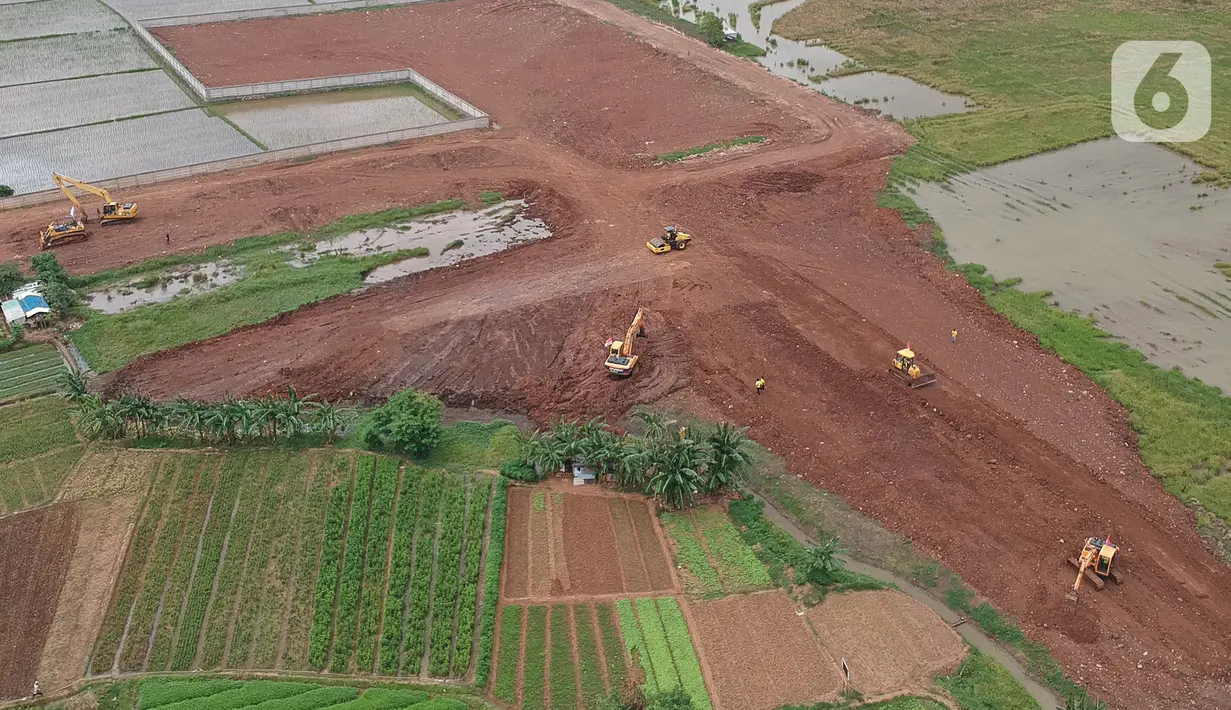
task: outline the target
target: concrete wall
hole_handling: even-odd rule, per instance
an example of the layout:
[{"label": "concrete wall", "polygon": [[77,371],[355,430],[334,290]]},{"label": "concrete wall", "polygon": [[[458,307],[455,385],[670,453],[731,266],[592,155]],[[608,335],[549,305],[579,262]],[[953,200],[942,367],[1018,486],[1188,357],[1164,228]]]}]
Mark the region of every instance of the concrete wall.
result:
[{"label": "concrete wall", "polygon": [[[392,132],[382,133],[260,153],[228,159],[98,181],[94,184],[113,190],[139,187],[156,183],[305,157],[460,131],[487,127],[489,119],[486,115]],[[60,190],[48,190],[0,199],[0,210],[16,208],[45,203],[62,199]]]}]

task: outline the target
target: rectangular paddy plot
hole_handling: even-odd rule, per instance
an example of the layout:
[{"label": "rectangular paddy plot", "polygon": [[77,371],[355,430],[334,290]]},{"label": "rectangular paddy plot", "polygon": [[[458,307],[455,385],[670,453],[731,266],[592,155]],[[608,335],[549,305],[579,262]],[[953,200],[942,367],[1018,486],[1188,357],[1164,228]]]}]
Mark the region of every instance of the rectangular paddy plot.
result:
[{"label": "rectangular paddy plot", "polygon": [[[66,369],[58,352],[52,347],[45,345],[36,345],[0,355],[0,403],[10,400],[55,391],[58,387],[58,378]],[[0,105],[4,101],[0,97]]]},{"label": "rectangular paddy plot", "polygon": [[842,685],[838,662],[823,649],[784,591],[776,590],[743,596],[735,596],[691,605],[699,649],[712,674],[713,691],[722,708],[746,710],[771,710],[787,704],[809,704],[824,700],[835,700]]},{"label": "rectangular paddy plot", "polygon": [[966,654],[966,648],[960,636],[931,610],[898,591],[886,590],[829,595],[823,603],[811,609],[808,614],[815,630],[832,656],[846,659],[851,672],[851,685],[866,695],[873,696],[918,687],[927,687],[935,676],[956,668]]},{"label": "rectangular paddy plot", "polygon": [[665,692],[681,687],[690,695],[693,707],[699,710],[712,710],[712,705],[703,676],[698,656],[694,647],[684,615],[676,599],[669,597],[656,599],[645,597],[634,600],[621,600],[616,604],[621,628],[628,656],[644,675],[646,689],[650,692]]},{"label": "rectangular paddy plot", "polygon": [[81,33],[122,27],[126,24],[120,16],[96,0],[42,0],[19,4],[0,4],[0,41],[37,37],[59,34]]},{"label": "rectangular paddy plot", "polygon": [[201,110],[194,109],[44,133],[0,139],[0,171],[18,194],[54,188],[51,178],[52,170],[90,181],[178,167],[257,153],[259,148],[220,119],[208,116]]},{"label": "rectangular paddy plot", "polygon": [[213,710],[258,707],[262,710],[311,710],[322,708],[333,710],[465,710],[470,706],[457,699],[431,695],[427,691],[378,688],[362,689],[336,685],[322,686],[313,683],[265,680],[197,679],[156,678],[141,682],[139,689],[139,704],[142,709],[188,710],[199,708]]},{"label": "rectangular paddy plot", "polygon": [[114,0],[113,5],[140,20],[168,17],[179,17],[197,14],[296,6],[313,4],[306,0]]},{"label": "rectangular paddy plot", "polygon": [[772,585],[768,572],[722,510],[706,509],[662,514],[662,521],[671,541],[685,590],[691,596],[712,597],[766,588]]},{"label": "rectangular paddy plot", "polygon": [[493,478],[449,475],[401,465],[397,459],[330,450],[300,453],[261,451],[166,456],[157,471],[91,661],[90,673],[240,668],[330,671],[334,673],[448,677],[465,677],[472,667],[480,607],[478,596]]},{"label": "rectangular paddy plot", "polygon": [[508,605],[502,606],[497,636],[496,667],[491,687],[493,696],[502,702],[528,710],[549,708],[577,709],[579,701],[583,708],[594,708],[600,700],[623,686],[628,672],[628,661],[619,631],[619,620],[612,603],[593,604],[559,604],[551,606],[530,606]]},{"label": "rectangular paddy plot", "polygon": [[5,86],[156,68],[157,64],[143,48],[135,35],[127,31],[109,31],[0,43],[0,86]]},{"label": "rectangular paddy plot", "polygon": [[564,596],[662,592],[675,589],[663,543],[645,500],[590,493],[564,493],[541,488],[516,487],[509,490],[508,532],[502,597],[507,600],[548,598]]},{"label": "rectangular paddy plot", "polygon": [[413,96],[407,87],[394,86],[230,103],[214,109],[271,150],[406,129],[446,122],[448,119]]},{"label": "rectangular paddy plot", "polygon": [[[192,108],[195,104],[164,71],[145,71],[22,85],[0,88],[0,105],[6,106],[5,121],[0,127],[0,138],[26,133],[70,127],[179,109]],[[52,107],[72,107],[72,110],[60,110]]]}]

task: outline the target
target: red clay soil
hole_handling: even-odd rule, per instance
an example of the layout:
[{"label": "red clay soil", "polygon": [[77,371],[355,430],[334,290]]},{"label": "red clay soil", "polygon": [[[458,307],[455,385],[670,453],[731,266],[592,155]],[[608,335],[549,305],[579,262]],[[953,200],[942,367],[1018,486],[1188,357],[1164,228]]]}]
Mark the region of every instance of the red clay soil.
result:
[{"label": "red clay soil", "polygon": [[[60,593],[77,540],[78,520],[72,504],[61,504],[7,518],[0,523],[0,631],[0,701],[30,695],[39,666],[39,661],[58,603]],[[80,642],[87,644],[92,640],[84,639]]]},{"label": "red clay soil", "polygon": [[[110,378],[112,392],[128,386],[160,397],[261,393],[293,386],[334,398],[374,400],[411,385],[456,403],[528,413],[540,422],[557,415],[622,415],[630,405],[687,395],[745,426],[800,474],[914,540],[1053,648],[1067,670],[1122,708],[1231,707],[1231,572],[1203,547],[1187,510],[1165,493],[1141,464],[1124,412],[1083,376],[985,306],[979,294],[917,247],[921,237],[874,203],[893,156],[911,142],[901,130],[596,0],[565,0],[608,24],[547,2],[461,0],[386,11],[176,29],[166,33],[181,58],[215,84],[410,65],[491,113],[498,129],[150,187],[131,195],[142,202],[143,221],[57,252],[72,271],[86,271],[157,255],[169,229],[177,250],[288,228],[306,229],[345,214],[497,189],[528,197],[553,227],[553,239],[305,308],[267,324],[140,360]],[[1084,595],[1093,621],[1075,626],[1060,608],[1074,542],[1096,531],[1122,541],[1127,585]],[[639,305],[649,309],[641,363],[631,380],[611,381],[601,366],[605,338],[622,333]],[[655,169],[650,155],[754,132],[772,139],[759,147]],[[941,377],[936,387],[910,392],[885,374],[890,356],[908,339]],[[33,252],[32,234],[61,210],[46,206],[8,214],[0,258]],[[643,242],[673,221],[696,237],[687,252],[653,256]],[[240,74],[224,65],[233,59],[256,65]],[[763,374],[767,392],[757,398],[750,383]],[[963,331],[962,344],[948,342],[952,328]]]},{"label": "red clay soil", "polygon": [[629,501],[622,499],[610,499],[609,507],[613,528],[613,533],[623,577],[624,589],[631,593],[649,592],[650,586],[644,559],[641,555],[629,512]]},{"label": "red clay soil", "polygon": [[507,528],[505,542],[504,568],[502,574],[502,598],[524,598],[529,596],[529,553],[530,527],[529,520],[530,506],[528,502],[531,492],[528,488],[513,487],[508,490]]},{"label": "red clay soil", "polygon": [[819,701],[836,699],[842,682],[836,660],[823,650],[784,591],[777,590],[692,604],[691,615],[695,628],[695,637],[702,660],[709,668],[716,710],[770,710],[789,704],[809,705]]},{"label": "red clay soil", "polygon": [[617,550],[618,542],[607,499],[598,496],[578,495],[564,497],[563,514],[563,555],[567,562],[573,594],[608,594],[626,591],[623,582],[621,558]]}]

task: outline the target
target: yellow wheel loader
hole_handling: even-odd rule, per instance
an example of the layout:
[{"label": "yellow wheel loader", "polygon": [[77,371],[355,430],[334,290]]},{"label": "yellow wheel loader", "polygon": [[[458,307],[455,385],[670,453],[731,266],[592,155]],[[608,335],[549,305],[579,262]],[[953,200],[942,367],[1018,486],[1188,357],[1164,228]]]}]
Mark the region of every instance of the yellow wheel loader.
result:
[{"label": "yellow wheel loader", "polygon": [[638,356],[632,351],[633,337],[644,337],[643,316],[643,309],[639,308],[623,340],[609,339],[607,343],[609,354],[605,362],[605,366],[611,375],[618,377],[626,377],[630,375],[638,361]]},{"label": "yellow wheel loader", "polygon": [[1070,605],[1076,606],[1083,578],[1087,580],[1100,592],[1105,586],[1104,579],[1110,579],[1117,585],[1124,583],[1124,579],[1118,570],[1112,567],[1119,547],[1109,539],[1091,537],[1086,539],[1084,546],[1078,557],[1067,558],[1068,564],[1077,569],[1077,577],[1070,591],[1065,598]]},{"label": "yellow wheel loader", "polygon": [[930,385],[936,382],[937,376],[932,373],[924,373],[916,362],[916,356],[908,342],[906,348],[897,351],[890,370],[894,375],[908,384],[912,389]]},{"label": "yellow wheel loader", "polygon": [[647,241],[646,246],[655,254],[667,253],[673,249],[682,250],[686,248],[688,243],[692,238],[689,234],[681,232],[674,226],[668,226],[664,228],[665,234],[661,239],[657,237]]}]

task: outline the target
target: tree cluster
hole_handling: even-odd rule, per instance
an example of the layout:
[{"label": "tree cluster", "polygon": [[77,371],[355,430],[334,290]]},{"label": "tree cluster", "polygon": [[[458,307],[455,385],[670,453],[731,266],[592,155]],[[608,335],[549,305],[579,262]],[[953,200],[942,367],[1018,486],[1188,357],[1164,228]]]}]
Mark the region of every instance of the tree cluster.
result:
[{"label": "tree cluster", "polygon": [[31,264],[38,279],[42,284],[41,293],[56,317],[64,319],[80,312],[84,305],[82,298],[71,286],[69,274],[53,254],[44,252],[32,257]]},{"label": "tree cluster", "polygon": [[438,398],[411,388],[406,388],[391,396],[385,404],[375,409],[366,417],[362,427],[362,440],[367,447],[377,450],[389,450],[414,456],[424,456],[440,443],[442,432],[441,420],[442,402]]},{"label": "tree cluster", "polygon": [[65,376],[65,396],[77,404],[78,428],[89,439],[116,439],[128,437],[171,436],[188,438],[200,443],[232,444],[263,441],[271,443],[307,434],[320,435],[328,444],[351,420],[351,410],[317,399],[312,395],[301,397],[290,387],[285,397],[265,397],[253,399],[237,399],[229,395],[220,402],[202,402],[181,397],[171,402],[156,402],[143,395],[128,394],[108,400],[99,395],[86,393],[83,380],[76,373]]},{"label": "tree cluster", "polygon": [[677,428],[660,414],[640,412],[636,416],[647,428],[644,436],[617,435],[600,417],[581,423],[559,420],[547,431],[537,431],[526,440],[523,450],[524,467],[506,465],[501,471],[516,478],[540,478],[547,473],[561,470],[566,461],[575,460],[595,468],[600,475],[609,473],[621,487],[641,490],[657,497],[670,507],[681,508],[696,505],[699,496],[716,494],[738,486],[741,474],[751,465],[744,430],[723,423],[697,438],[686,427]]}]

